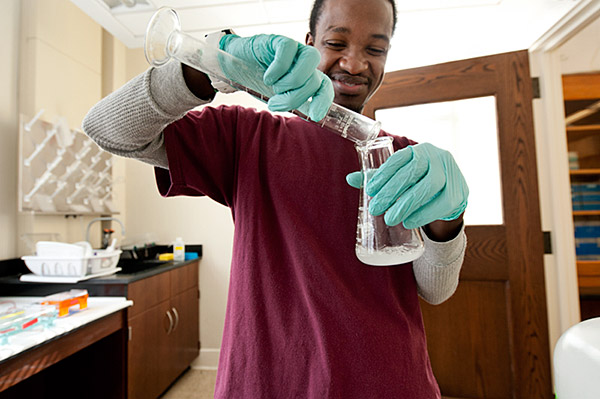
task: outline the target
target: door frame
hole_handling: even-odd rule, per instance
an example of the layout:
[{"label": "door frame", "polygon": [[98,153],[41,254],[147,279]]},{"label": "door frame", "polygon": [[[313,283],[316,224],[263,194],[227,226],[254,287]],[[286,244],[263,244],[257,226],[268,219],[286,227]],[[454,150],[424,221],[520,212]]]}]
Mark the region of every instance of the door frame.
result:
[{"label": "door frame", "polygon": [[581,0],[549,30],[528,49],[532,76],[539,77],[540,98],[533,101],[534,131],[535,129],[542,230],[551,232],[551,240],[552,254],[545,255],[544,259],[551,358],[558,339],[568,328],[580,322],[579,295],[573,226],[566,139],[560,55],[560,47],[600,16],[600,3],[596,0]]}]

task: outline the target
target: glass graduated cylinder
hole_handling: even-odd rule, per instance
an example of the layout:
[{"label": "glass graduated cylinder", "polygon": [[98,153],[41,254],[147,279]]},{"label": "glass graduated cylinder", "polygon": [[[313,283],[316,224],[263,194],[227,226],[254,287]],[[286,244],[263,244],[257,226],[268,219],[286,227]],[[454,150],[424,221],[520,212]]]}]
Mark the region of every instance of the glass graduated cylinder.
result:
[{"label": "glass graduated cylinder", "polygon": [[423,254],[424,247],[422,238],[418,229],[405,229],[401,223],[395,226],[389,226],[385,223],[383,215],[377,216],[371,215],[368,209],[371,198],[366,192],[365,187],[372,174],[393,152],[392,137],[380,137],[363,145],[355,145],[362,166],[363,182],[360,192],[358,220],[357,227],[357,236],[355,249],[357,258],[365,264],[376,266],[386,266],[402,264],[413,261]]},{"label": "glass graduated cylinder", "polygon": [[[239,90],[244,91],[265,102],[275,94],[272,88],[262,83],[265,69],[250,67],[243,61],[215,47],[208,45],[206,41],[195,38],[181,31],[179,19],[177,13],[172,9],[164,7],[160,9],[153,15],[147,27],[144,48],[146,57],[149,63],[157,67],[163,65],[173,58],[180,62],[220,80]],[[380,129],[380,123],[336,104],[332,104],[326,116],[319,122],[311,121],[308,116],[308,101],[299,108],[291,112],[306,120],[317,124],[357,144],[366,143],[378,136]],[[248,87],[241,83],[242,80],[253,82],[253,87]],[[236,77],[238,81],[228,78],[228,76]]]}]

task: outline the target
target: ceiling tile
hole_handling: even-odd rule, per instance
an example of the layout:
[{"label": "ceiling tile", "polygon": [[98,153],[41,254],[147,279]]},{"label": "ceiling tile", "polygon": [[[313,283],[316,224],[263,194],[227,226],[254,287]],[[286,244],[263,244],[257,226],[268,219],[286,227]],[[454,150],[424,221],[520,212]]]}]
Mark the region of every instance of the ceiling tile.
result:
[{"label": "ceiling tile", "polygon": [[265,24],[269,22],[262,5],[258,2],[230,5],[216,6],[205,8],[196,8],[176,10],[180,18],[183,31],[193,31],[206,30],[213,31],[229,27]]},{"label": "ceiling tile", "polygon": [[114,17],[123,27],[129,31],[135,36],[144,36],[146,28],[155,10],[152,11],[147,11],[134,13],[120,14],[114,15]]}]

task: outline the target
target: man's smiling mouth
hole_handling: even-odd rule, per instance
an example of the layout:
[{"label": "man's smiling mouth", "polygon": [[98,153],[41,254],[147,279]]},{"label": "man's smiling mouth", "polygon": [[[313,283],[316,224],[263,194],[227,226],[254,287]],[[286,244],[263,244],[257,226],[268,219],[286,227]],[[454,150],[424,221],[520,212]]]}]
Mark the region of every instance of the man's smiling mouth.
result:
[{"label": "man's smiling mouth", "polygon": [[331,77],[333,85],[340,94],[353,95],[359,94],[365,90],[368,86],[368,79],[364,78],[365,77],[352,76],[341,74],[333,75]]}]

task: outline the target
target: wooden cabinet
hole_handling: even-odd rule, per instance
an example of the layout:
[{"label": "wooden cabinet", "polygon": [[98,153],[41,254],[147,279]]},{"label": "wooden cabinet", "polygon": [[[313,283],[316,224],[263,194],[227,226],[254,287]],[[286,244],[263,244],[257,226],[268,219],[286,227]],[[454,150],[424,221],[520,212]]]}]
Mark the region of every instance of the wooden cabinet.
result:
[{"label": "wooden cabinet", "polygon": [[[600,288],[600,254],[593,249],[600,246],[600,233],[596,233],[600,227],[600,191],[596,189],[600,186],[600,74],[576,74],[563,76],[563,92],[566,121],[566,132],[570,163],[570,176],[573,198],[573,217],[576,233],[578,281],[580,287],[582,319],[596,316],[600,316],[600,306],[591,306],[590,300],[599,301],[586,296],[586,292]],[[588,187],[587,191],[582,191],[582,187]]]},{"label": "wooden cabinet", "polygon": [[171,270],[130,284],[128,288],[128,298],[135,302],[129,313],[130,338],[128,348],[128,398],[155,398],[165,391],[199,354],[199,301],[198,278],[198,261],[179,268]]}]

